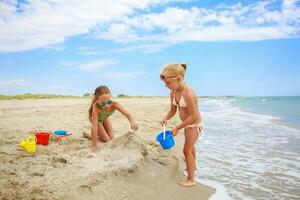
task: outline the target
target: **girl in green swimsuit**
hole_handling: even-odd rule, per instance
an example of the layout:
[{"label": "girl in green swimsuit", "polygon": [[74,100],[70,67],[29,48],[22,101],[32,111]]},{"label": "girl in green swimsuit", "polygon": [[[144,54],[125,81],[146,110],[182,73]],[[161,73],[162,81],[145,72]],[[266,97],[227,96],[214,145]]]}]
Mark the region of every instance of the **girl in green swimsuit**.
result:
[{"label": "girl in green swimsuit", "polygon": [[107,86],[100,86],[95,89],[94,96],[89,111],[89,118],[92,124],[91,131],[91,135],[83,131],[83,136],[92,140],[92,151],[97,151],[97,139],[103,142],[106,142],[114,138],[113,133],[112,126],[109,117],[113,114],[115,110],[119,111],[122,114],[127,118],[131,125],[131,130],[137,130],[138,126],[129,112],[119,103],[111,100],[111,93]]}]

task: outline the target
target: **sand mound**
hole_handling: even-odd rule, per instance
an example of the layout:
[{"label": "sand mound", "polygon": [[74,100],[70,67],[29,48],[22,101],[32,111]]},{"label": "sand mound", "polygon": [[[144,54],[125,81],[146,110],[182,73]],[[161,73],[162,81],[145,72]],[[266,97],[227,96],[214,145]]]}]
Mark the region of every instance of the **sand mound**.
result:
[{"label": "sand mound", "polygon": [[9,164],[1,165],[0,170],[1,185],[0,194],[1,199],[17,199],[21,197],[23,199],[74,199],[89,199],[93,198],[97,199],[101,198],[97,194],[101,195],[103,199],[112,198],[112,194],[123,197],[127,195],[122,190],[121,194],[113,192],[112,186],[117,177],[121,180],[127,177],[139,176],[142,172],[146,176],[158,176],[164,173],[166,177],[171,176],[170,169],[176,170],[178,165],[176,157],[160,148],[156,143],[143,141],[140,137],[132,133],[128,133],[101,146],[100,152],[92,153],[84,141],[80,143],[81,139],[63,141],[63,144],[58,144],[61,142],[51,141],[50,146],[38,146],[38,150],[33,156],[27,153],[15,145],[5,145],[0,148],[1,162]]}]

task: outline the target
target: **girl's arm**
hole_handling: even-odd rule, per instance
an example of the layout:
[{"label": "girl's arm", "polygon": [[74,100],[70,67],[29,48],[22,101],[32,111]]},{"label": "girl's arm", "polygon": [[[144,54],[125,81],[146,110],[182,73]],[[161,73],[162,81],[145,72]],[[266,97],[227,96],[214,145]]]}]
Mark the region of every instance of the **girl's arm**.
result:
[{"label": "girl's arm", "polygon": [[131,127],[133,130],[137,130],[138,128],[138,127],[133,117],[132,116],[120,103],[116,102],[115,103],[115,109],[119,111],[121,113],[127,118],[131,125]]},{"label": "girl's arm", "polygon": [[170,108],[167,114],[162,121],[162,125],[164,122],[166,125],[167,120],[168,120],[173,117],[176,113],[177,109],[177,106],[173,105],[173,97],[174,99],[173,94],[173,92],[171,92],[170,97]]},{"label": "girl's arm", "polygon": [[98,108],[96,104],[96,103],[93,104],[92,113],[92,117],[91,121],[92,123],[91,130],[92,146],[92,151],[96,151],[97,149],[97,139],[98,123]]},{"label": "girl's arm", "polygon": [[[194,97],[194,93],[190,90],[189,90],[185,93],[187,94],[183,94],[183,97],[186,102],[187,106],[187,108],[189,115],[181,124],[177,125],[173,128],[174,132],[175,132],[187,126],[188,125],[190,125],[196,121],[200,120],[199,119],[199,113],[197,111],[196,103]],[[176,135],[177,133],[173,134]],[[177,130],[174,130],[175,129]]]}]

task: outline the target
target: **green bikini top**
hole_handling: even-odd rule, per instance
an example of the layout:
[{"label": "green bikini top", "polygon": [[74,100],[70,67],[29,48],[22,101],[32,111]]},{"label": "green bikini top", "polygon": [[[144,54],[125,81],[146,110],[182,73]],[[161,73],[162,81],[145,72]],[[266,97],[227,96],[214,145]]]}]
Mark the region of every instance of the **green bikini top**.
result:
[{"label": "green bikini top", "polygon": [[113,114],[115,110],[109,111],[103,110],[98,116],[98,120],[100,123],[104,123],[102,122],[108,117]]}]

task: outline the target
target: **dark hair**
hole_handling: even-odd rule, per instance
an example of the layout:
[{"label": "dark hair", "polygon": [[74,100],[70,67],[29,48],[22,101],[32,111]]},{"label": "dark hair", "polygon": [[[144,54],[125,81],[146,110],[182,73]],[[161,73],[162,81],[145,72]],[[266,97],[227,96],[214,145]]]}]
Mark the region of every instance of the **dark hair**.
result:
[{"label": "dark hair", "polygon": [[104,94],[111,94],[111,92],[108,87],[103,85],[104,86],[100,86],[96,88],[93,95],[94,95],[89,109],[88,111],[89,117],[90,119],[92,116],[92,107],[95,102],[99,96],[103,95]]}]

